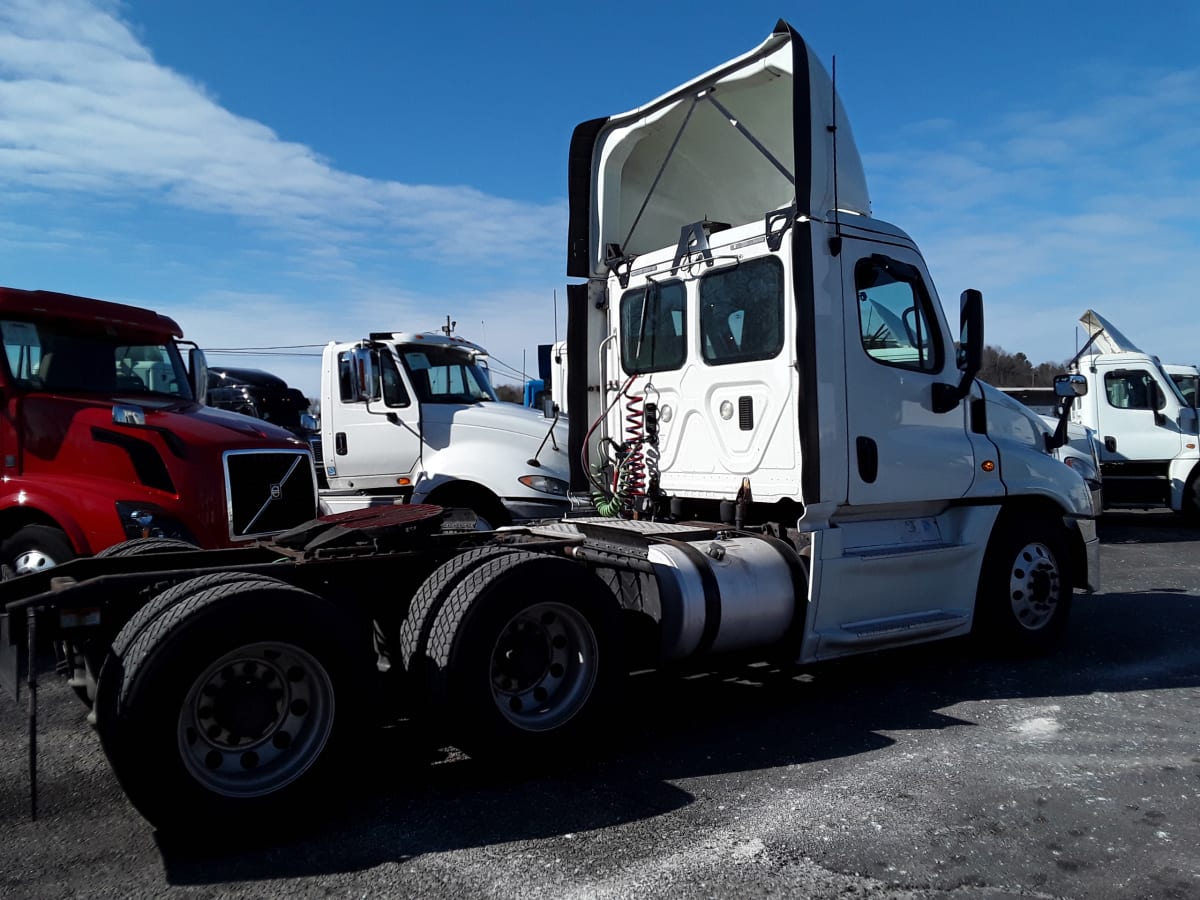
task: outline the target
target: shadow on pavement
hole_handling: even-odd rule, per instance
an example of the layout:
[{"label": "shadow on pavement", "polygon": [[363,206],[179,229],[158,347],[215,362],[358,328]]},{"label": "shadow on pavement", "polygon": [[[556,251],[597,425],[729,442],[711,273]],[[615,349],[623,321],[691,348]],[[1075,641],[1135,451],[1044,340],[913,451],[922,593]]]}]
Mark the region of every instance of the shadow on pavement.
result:
[{"label": "shadow on pavement", "polygon": [[944,711],[961,702],[1006,698],[1036,698],[1200,686],[1200,598],[1166,589],[1124,594],[1077,595],[1069,635],[1058,652],[1038,659],[981,659],[969,642],[946,642],[799,669],[742,664],[686,676],[649,674],[632,677],[616,748],[593,762],[567,761],[556,771],[524,777],[488,769],[464,757],[452,755],[436,763],[412,749],[420,744],[401,726],[384,735],[367,765],[371,786],[333,816],[314,808],[310,834],[275,848],[209,852],[159,842],[167,878],[173,884],[205,884],[356,871],[387,863],[405,863],[423,854],[556,836],[651,818],[694,802],[694,796],[675,784],[680,780],[838,759],[885,748],[895,742],[886,732],[973,725]]}]

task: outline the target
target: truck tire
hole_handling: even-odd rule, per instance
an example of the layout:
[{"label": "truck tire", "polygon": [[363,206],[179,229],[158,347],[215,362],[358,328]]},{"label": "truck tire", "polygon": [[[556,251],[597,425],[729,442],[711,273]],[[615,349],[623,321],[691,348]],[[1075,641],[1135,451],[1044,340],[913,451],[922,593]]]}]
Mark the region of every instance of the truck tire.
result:
[{"label": "truck tire", "polygon": [[512,549],[495,547],[478,547],[466,551],[454,557],[434,571],[422,584],[413,598],[399,631],[398,648],[400,656],[399,663],[404,671],[411,672],[417,661],[425,659],[428,638],[438,613],[446,599],[462,580],[488,560],[503,555],[512,553]]},{"label": "truck tire", "polygon": [[0,559],[13,575],[20,575],[53,567],[76,558],[76,553],[64,531],[54,526],[36,524],[22,527],[0,546]]},{"label": "truck tire", "polygon": [[198,546],[190,542],[178,539],[159,537],[144,537],[131,539],[105,548],[95,555],[99,557],[131,557],[162,553],[198,550]]},{"label": "truck tire", "polygon": [[[101,663],[89,647],[64,642],[63,651],[67,662],[75,663],[70,685],[74,693],[87,707],[93,708]],[[200,549],[189,542],[167,538],[137,538],[109,546],[96,554],[96,558],[111,557],[127,557],[184,550]],[[82,672],[78,663],[82,659]]]},{"label": "truck tire", "polygon": [[418,684],[452,742],[474,757],[520,764],[552,760],[564,750],[594,746],[617,700],[625,673],[621,651],[619,605],[610,591],[588,570],[563,558],[516,552],[485,560],[452,589],[436,615],[429,636],[425,665],[416,673]]},{"label": "truck tire", "polygon": [[1048,517],[1002,513],[990,540],[982,568],[976,603],[974,633],[991,650],[1010,655],[1026,655],[1047,651],[1062,638],[1068,622],[1073,592],[1073,579],[1065,530]]},{"label": "truck tire", "polygon": [[119,656],[110,654],[101,676],[97,721],[101,743],[117,777],[135,807],[158,829],[219,841],[261,826],[279,828],[300,820],[303,804],[325,805],[324,787],[336,772],[344,790],[347,770],[338,764],[356,742],[370,645],[340,611],[322,598],[274,579],[245,577],[178,592],[180,598],[143,627]]},{"label": "truck tire", "polygon": [[1190,525],[1200,525],[1200,470],[1193,472],[1186,483],[1183,494],[1181,511]]},{"label": "truck tire", "polygon": [[234,583],[263,582],[269,585],[278,584],[277,580],[238,572],[214,572],[182,581],[159,593],[138,609],[117,634],[107,652],[95,679],[96,685],[89,704],[94,709],[88,720],[96,726],[101,715],[114,715],[116,692],[120,691],[124,673],[124,659],[130,647],[146,628],[164,613],[188,597],[211,588]]}]

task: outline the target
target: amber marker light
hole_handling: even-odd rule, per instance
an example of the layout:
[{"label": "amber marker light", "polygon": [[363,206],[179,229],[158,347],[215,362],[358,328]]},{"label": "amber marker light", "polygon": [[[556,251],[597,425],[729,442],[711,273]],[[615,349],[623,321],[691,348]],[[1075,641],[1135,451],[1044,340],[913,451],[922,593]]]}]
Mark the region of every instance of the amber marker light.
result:
[{"label": "amber marker light", "polygon": [[995,462],[991,460],[986,460],[981,463],[981,467],[983,471],[991,473],[995,468]]},{"label": "amber marker light", "polygon": [[407,477],[399,477],[397,480],[397,484],[400,486],[411,486],[411,479]]}]

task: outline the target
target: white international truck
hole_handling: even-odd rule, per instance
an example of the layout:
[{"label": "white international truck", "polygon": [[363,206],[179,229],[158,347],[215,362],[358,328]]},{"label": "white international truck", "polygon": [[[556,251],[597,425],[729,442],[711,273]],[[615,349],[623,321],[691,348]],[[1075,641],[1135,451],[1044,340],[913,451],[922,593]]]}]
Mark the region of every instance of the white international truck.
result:
[{"label": "white international truck", "polygon": [[1145,352],[1101,315],[1088,309],[1080,319],[1090,337],[1070,366],[1088,382],[1088,392],[1071,407],[1070,421],[1093,429],[1098,439],[1105,508],[1167,508],[1200,519],[1200,432],[1196,407],[1184,397],[1177,382],[1164,370],[1157,357]]},{"label": "white international truck", "polygon": [[[568,274],[585,281],[571,286],[568,319],[571,479],[607,513],[484,532],[445,532],[440,507],[414,504],[350,511],[243,550],[88,559],[0,584],[0,681],[12,689],[23,667],[35,700],[37,666],[23,665],[23,648],[72,633],[101,664],[94,716],[104,750],[129,799],[159,829],[222,835],[310,817],[358,771],[372,714],[393,701],[437,736],[476,756],[528,763],[572,754],[618,732],[626,675],[634,669],[709,665],[717,653],[803,664],[970,633],[1012,652],[1043,649],[1063,633],[1074,590],[1099,582],[1094,512],[1084,480],[1051,456],[1043,438],[999,422],[974,379],[983,348],[981,296],[968,290],[954,319],[947,322],[918,249],[900,229],[869,216],[865,179],[848,123],[824,68],[799,35],[782,21],[760,46],[631,112],[578,125],[570,145]],[[369,391],[371,354],[361,353],[348,377]]]},{"label": "white international truck", "polygon": [[364,341],[328,344],[322,353],[320,441],[314,442],[321,479],[320,504],[326,514],[397,503],[428,503],[473,510],[482,529],[562,515],[569,509],[566,423],[520,406],[498,401],[490,380],[484,348],[453,334],[395,332],[373,334]]}]

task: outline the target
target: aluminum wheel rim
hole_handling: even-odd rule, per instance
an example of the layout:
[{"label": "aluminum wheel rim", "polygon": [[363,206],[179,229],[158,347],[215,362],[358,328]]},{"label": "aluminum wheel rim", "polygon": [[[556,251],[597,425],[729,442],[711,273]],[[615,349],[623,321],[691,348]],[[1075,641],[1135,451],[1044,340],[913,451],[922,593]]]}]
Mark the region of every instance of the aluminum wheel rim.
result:
[{"label": "aluminum wheel rim", "polygon": [[1049,547],[1041,542],[1029,542],[1017,553],[1010,570],[1009,593],[1013,612],[1017,622],[1027,630],[1036,631],[1045,627],[1056,614],[1061,595],[1059,572],[1057,561]]},{"label": "aluminum wheel rim", "polygon": [[32,548],[19,553],[14,560],[13,569],[15,574],[20,575],[31,573],[57,566],[57,561],[48,554],[39,549]]},{"label": "aluminum wheel rim", "polygon": [[598,660],[598,645],[594,630],[586,617],[572,606],[555,602],[533,604],[518,613],[503,628],[493,649],[490,662],[491,691],[496,708],[510,723],[526,731],[543,732],[562,726],[584,707],[595,685]]},{"label": "aluminum wheel rim", "polygon": [[186,696],[178,723],[178,746],[186,769],[204,788],[222,796],[250,798],[275,792],[301,776],[317,760],[331,733],[334,719],[334,691],[328,671],[311,655],[297,646],[274,641],[242,646],[218,659],[193,684]]}]

